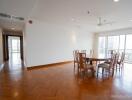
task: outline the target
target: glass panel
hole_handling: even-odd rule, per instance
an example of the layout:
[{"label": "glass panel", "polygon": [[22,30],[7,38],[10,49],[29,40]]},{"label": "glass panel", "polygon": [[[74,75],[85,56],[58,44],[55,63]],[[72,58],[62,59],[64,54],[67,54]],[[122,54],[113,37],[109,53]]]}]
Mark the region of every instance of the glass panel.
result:
[{"label": "glass panel", "polygon": [[16,64],[20,64],[21,59],[20,58],[20,37],[10,36],[9,35],[8,42],[9,46],[8,44],[9,48],[9,55],[10,63]]},{"label": "glass panel", "polygon": [[113,50],[118,51],[119,45],[119,36],[109,36],[108,39],[108,50]]},{"label": "glass panel", "polygon": [[125,48],[125,35],[120,35],[120,44],[119,49],[122,50]]},{"label": "glass panel", "polygon": [[125,53],[125,61],[131,63],[132,63],[132,50],[128,49],[130,50],[127,49]]},{"label": "glass panel", "polygon": [[131,46],[132,42],[132,35],[126,35],[126,48],[125,52],[126,50],[125,55],[125,61],[130,62],[128,63],[132,63],[132,44]]},{"label": "glass panel", "polygon": [[112,36],[108,36],[108,41],[107,39],[106,41],[107,37],[99,37],[99,41],[98,56],[101,57],[107,57],[105,56],[109,57],[110,55],[110,51],[113,50],[120,53],[121,55],[125,50],[125,61],[129,63],[132,63],[132,45],[131,47],[132,39],[132,34],[128,35],[124,35]]},{"label": "glass panel", "polygon": [[126,49],[132,49],[132,35],[127,35],[126,38]]},{"label": "glass panel", "polygon": [[99,37],[99,41],[98,44],[99,42],[98,47],[98,56],[101,57],[105,57],[105,42],[106,40],[105,39],[107,38],[103,37]]},{"label": "glass panel", "polygon": [[19,37],[10,37],[9,40],[9,44],[10,52],[20,52],[20,41]]},{"label": "glass panel", "polygon": [[[120,35],[120,39],[119,50],[120,55],[122,54],[123,51],[124,53],[125,45],[125,35]],[[121,56],[120,57],[119,55],[119,59],[121,59]]]},{"label": "glass panel", "polygon": [[17,51],[17,39],[12,39],[12,52],[15,51],[13,52]]}]

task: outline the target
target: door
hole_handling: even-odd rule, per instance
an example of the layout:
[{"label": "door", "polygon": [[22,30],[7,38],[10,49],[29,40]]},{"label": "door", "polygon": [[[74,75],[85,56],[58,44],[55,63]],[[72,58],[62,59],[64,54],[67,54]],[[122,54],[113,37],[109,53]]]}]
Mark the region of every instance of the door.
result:
[{"label": "door", "polygon": [[132,35],[126,35],[126,42],[125,55],[125,61],[131,63],[132,63]]},{"label": "door", "polygon": [[20,63],[21,59],[20,54],[20,37],[12,36],[8,36],[8,47],[9,59],[11,62],[15,64],[16,63]]},{"label": "door", "polygon": [[19,55],[21,60],[23,60],[23,36],[19,36],[15,35],[17,36],[13,35],[15,36],[9,35],[5,35],[4,33],[3,38],[3,59],[4,61],[8,61],[12,54],[12,58],[14,54],[15,55],[16,53],[16,55],[21,54]]}]

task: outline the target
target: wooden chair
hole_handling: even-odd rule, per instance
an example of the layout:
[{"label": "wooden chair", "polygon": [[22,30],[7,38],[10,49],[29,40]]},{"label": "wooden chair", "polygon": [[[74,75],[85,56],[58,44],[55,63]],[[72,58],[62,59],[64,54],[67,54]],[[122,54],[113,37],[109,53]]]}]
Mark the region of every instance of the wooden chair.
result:
[{"label": "wooden chair", "polygon": [[116,53],[115,56],[116,54],[115,63],[115,69],[117,65],[119,59],[120,53]]},{"label": "wooden chair", "polygon": [[[110,76],[111,73],[113,77],[114,73],[114,68],[116,64],[116,59],[117,55],[115,54],[114,54],[111,59],[110,63],[109,64],[107,63],[102,63],[98,65],[97,72],[97,76],[98,78],[99,69],[102,68],[102,77],[104,77],[104,75],[106,75]],[[104,74],[105,71],[107,73]]]},{"label": "wooden chair", "polygon": [[[103,63],[110,64],[111,62],[111,61],[116,54],[117,57],[117,54],[120,55],[118,54],[120,53],[116,53],[116,51],[112,50],[107,51],[109,52],[108,56],[109,54],[108,58],[110,59],[106,61]],[[117,60],[119,57],[120,56],[118,56]]]},{"label": "wooden chair", "polygon": [[93,57],[94,55],[94,50],[90,50],[90,55],[88,56]]},{"label": "wooden chair", "polygon": [[94,68],[92,65],[88,64],[87,65],[86,58],[86,53],[79,53],[79,72],[82,72],[84,77],[89,70],[90,70],[92,74],[93,77],[94,75],[94,71],[95,73]]},{"label": "wooden chair", "polygon": [[74,63],[74,71],[75,69],[76,65],[78,69],[78,56],[79,50],[75,50],[73,51]]},{"label": "wooden chair", "polygon": [[81,50],[81,53],[86,53],[88,51],[84,50]]},{"label": "wooden chair", "polygon": [[116,70],[119,69],[119,72],[121,70],[124,64],[125,53],[123,52],[122,52],[120,60],[117,61]]}]

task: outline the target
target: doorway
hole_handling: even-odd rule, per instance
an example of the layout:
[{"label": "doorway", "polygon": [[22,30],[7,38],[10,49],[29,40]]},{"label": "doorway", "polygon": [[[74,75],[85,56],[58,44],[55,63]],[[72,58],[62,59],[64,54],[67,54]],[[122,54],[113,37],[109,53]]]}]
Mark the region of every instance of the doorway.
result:
[{"label": "doorway", "polygon": [[22,64],[24,60],[23,57],[23,36],[22,32],[7,31],[3,31],[3,60],[4,62],[8,62],[10,65],[11,66],[18,66]]},{"label": "doorway", "polygon": [[9,62],[15,64],[20,64],[21,63],[20,52],[20,37],[14,36],[8,36],[8,44],[9,58]]}]

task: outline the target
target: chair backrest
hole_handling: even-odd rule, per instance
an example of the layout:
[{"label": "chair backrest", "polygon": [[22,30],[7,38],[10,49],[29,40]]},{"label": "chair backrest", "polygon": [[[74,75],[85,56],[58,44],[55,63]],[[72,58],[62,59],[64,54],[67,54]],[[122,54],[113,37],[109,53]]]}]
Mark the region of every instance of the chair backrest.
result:
[{"label": "chair backrest", "polygon": [[78,61],[78,56],[79,50],[74,50],[73,53],[74,61]]},{"label": "chair backrest", "polygon": [[114,54],[115,54],[117,53],[113,50],[110,50],[109,49],[108,54],[107,56],[111,58],[112,58]]},{"label": "chair backrest", "polygon": [[93,57],[94,55],[94,50],[91,49],[90,52],[90,57]]},{"label": "chair backrest", "polygon": [[110,68],[114,68],[117,62],[118,55],[117,54],[113,54],[111,58],[110,67]]},{"label": "chair backrest", "polygon": [[114,67],[116,65],[119,59],[119,53],[116,53],[115,56],[115,60],[114,65],[115,63]]},{"label": "chair backrest", "polygon": [[120,53],[116,53],[116,62],[118,62],[119,61]]},{"label": "chair backrest", "polygon": [[79,53],[79,67],[81,68],[85,68],[86,66],[86,53]]},{"label": "chair backrest", "polygon": [[120,63],[123,62],[124,62],[125,54],[126,53],[122,52],[121,59],[120,58]]},{"label": "chair backrest", "polygon": [[81,53],[86,53],[86,50],[81,50]]}]

